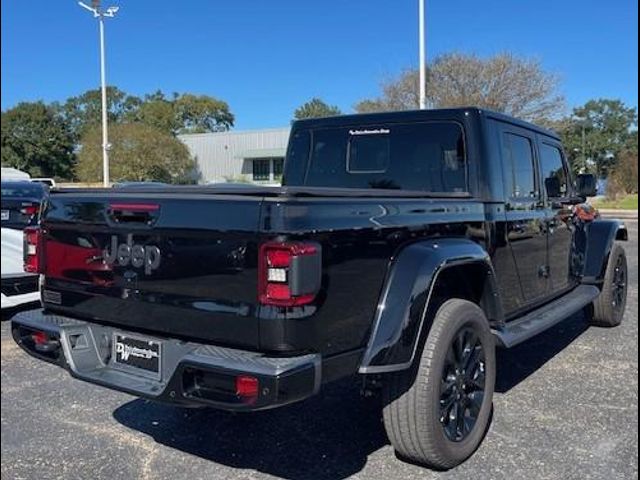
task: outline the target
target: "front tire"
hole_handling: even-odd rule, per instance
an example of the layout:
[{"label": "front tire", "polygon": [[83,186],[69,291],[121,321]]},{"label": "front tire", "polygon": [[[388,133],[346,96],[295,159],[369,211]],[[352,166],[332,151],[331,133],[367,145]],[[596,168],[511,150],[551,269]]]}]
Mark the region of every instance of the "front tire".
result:
[{"label": "front tire", "polygon": [[619,243],[615,243],[610,253],[608,261],[603,285],[601,293],[594,302],[591,318],[591,324],[602,327],[615,327],[621,324],[626,306],[627,292],[628,272],[626,254],[624,249]]},{"label": "front tire", "polygon": [[449,469],[461,463],[473,454],[483,439],[490,420],[496,373],[495,348],[494,339],[483,311],[474,303],[459,299],[447,300],[438,310],[417,366],[412,369],[394,374],[385,385],[383,417],[387,434],[398,455],[410,461],[440,469]]}]

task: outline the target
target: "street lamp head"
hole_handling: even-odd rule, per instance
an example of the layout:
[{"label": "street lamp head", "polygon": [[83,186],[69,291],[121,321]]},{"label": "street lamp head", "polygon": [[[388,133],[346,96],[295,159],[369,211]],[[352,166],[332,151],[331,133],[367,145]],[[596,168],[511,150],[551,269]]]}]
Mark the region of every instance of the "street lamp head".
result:
[{"label": "street lamp head", "polygon": [[97,10],[82,2],[83,1],[78,1],[78,5],[94,14],[94,16],[97,15]]},{"label": "street lamp head", "polygon": [[96,17],[114,17],[119,10],[119,6],[109,6],[105,11],[100,11],[100,2],[94,1],[92,2],[92,6],[90,6],[85,3],[81,1],[78,1],[78,5],[85,9],[89,11]]}]

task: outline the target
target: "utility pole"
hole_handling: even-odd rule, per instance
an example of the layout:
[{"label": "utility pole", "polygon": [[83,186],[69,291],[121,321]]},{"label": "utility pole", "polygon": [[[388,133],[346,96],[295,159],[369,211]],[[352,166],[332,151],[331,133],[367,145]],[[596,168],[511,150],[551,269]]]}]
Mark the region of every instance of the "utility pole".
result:
[{"label": "utility pole", "polygon": [[81,7],[91,12],[93,17],[98,19],[99,25],[100,59],[101,92],[102,114],[102,141],[103,163],[103,186],[108,188],[110,183],[109,172],[109,158],[108,154],[110,146],[108,139],[108,111],[106,81],[105,50],[104,27],[104,18],[113,18],[120,8],[116,6],[109,7],[105,10],[101,10],[100,5],[100,0],[93,0],[91,7],[82,2],[77,2]]},{"label": "utility pole", "polygon": [[421,110],[426,109],[426,53],[425,48],[426,44],[425,31],[425,0],[419,0],[419,69],[420,73],[419,78],[420,85],[419,86],[419,107]]},{"label": "utility pole", "polygon": [[586,147],[586,142],[585,121],[587,120],[583,120],[582,123],[582,150],[583,162],[583,166],[586,170],[587,166]]}]

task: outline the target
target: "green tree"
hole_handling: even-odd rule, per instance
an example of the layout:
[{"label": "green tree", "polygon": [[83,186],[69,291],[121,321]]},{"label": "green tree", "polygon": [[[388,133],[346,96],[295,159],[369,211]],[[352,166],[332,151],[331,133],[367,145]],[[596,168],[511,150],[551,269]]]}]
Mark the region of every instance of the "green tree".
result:
[{"label": "green tree", "polygon": [[[113,181],[158,181],[170,183],[192,183],[195,165],[186,146],[170,134],[140,123],[114,124],[110,129],[110,173]],[[79,180],[89,182],[99,181],[102,177],[102,164],[101,131],[98,126],[88,130],[82,138],[76,170],[76,174]]]},{"label": "green tree", "polygon": [[[68,125],[76,142],[80,139],[87,130],[101,124],[102,116],[101,89],[89,90],[78,96],[68,98],[63,104],[53,104]],[[140,107],[142,100],[126,93],[114,86],[107,86],[107,104],[108,120],[109,124],[122,122]]]},{"label": "green tree", "polygon": [[178,121],[179,129],[174,133],[197,133],[221,131],[227,130],[234,125],[234,116],[230,111],[227,103],[210,96],[204,95],[182,94],[173,100],[175,112]]},{"label": "green tree", "polygon": [[615,166],[611,172],[607,186],[608,196],[616,198],[619,194],[638,194],[638,130],[630,131],[628,139],[620,153],[618,154]]},{"label": "green tree", "polygon": [[1,161],[3,166],[14,167],[28,172],[33,176],[54,177],[64,179],[70,179],[73,174],[74,155],[73,151],[74,145],[71,133],[63,119],[50,107],[41,102],[23,102],[1,114]]},{"label": "green tree", "polygon": [[618,157],[615,168],[609,177],[609,181],[607,185],[608,189],[607,195],[614,198],[619,194],[638,194],[638,150],[623,150]]},{"label": "green tree", "polygon": [[621,100],[613,99],[594,99],[579,107],[574,108],[572,116],[562,122],[558,129],[562,135],[565,147],[575,171],[592,170],[602,176],[607,176],[615,167],[621,153],[626,150],[633,149],[633,143],[635,137],[635,147],[637,151],[637,131],[633,132],[638,120],[636,107],[627,107]]},{"label": "green tree", "polygon": [[125,115],[126,121],[135,121],[143,123],[173,134],[190,133],[202,133],[228,130],[234,124],[234,116],[230,111],[227,103],[210,96],[174,93],[171,99],[167,98],[163,92],[158,90],[152,94],[146,95],[138,107]]},{"label": "green tree", "polygon": [[297,108],[294,112],[294,118],[297,120],[309,118],[318,118],[342,115],[342,113],[338,106],[328,104],[319,98],[315,97]]},{"label": "green tree", "polygon": [[[429,66],[427,74],[427,95],[429,104],[435,108],[475,106],[501,112],[534,122],[543,123],[558,117],[564,112],[565,105],[563,96],[558,92],[559,80],[557,76],[544,70],[540,62],[534,59],[522,58],[508,52],[498,54],[488,58],[482,58],[472,54],[456,53],[446,54],[436,58]],[[356,112],[364,112],[417,109],[419,101],[419,73],[415,68],[402,72],[399,77],[383,83],[381,97],[363,100],[355,105]]]},{"label": "green tree", "polygon": [[130,117],[134,118],[138,121],[168,133],[174,133],[179,132],[182,126],[177,115],[174,102],[164,98],[160,91],[160,95],[156,94],[146,97],[138,109]]}]

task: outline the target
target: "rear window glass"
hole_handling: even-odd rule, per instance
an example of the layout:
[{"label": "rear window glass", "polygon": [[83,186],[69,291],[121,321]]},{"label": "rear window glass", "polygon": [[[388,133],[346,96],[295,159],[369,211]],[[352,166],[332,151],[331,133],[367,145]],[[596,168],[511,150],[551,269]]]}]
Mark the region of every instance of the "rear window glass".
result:
[{"label": "rear window glass", "polygon": [[40,183],[18,182],[3,182],[1,185],[1,197],[27,198],[42,198],[46,187]]},{"label": "rear window glass", "polygon": [[388,169],[390,157],[390,136],[387,134],[373,134],[371,135],[351,136],[349,143],[348,150],[347,169],[349,173],[385,173]]},{"label": "rear window glass", "polygon": [[375,188],[413,190],[440,193],[467,193],[467,169],[464,136],[461,125],[453,122],[429,122],[422,123],[330,128],[313,130],[308,137],[296,134],[299,140],[293,139],[289,157],[291,163],[308,165],[306,171],[288,177],[287,184],[339,188]]}]

